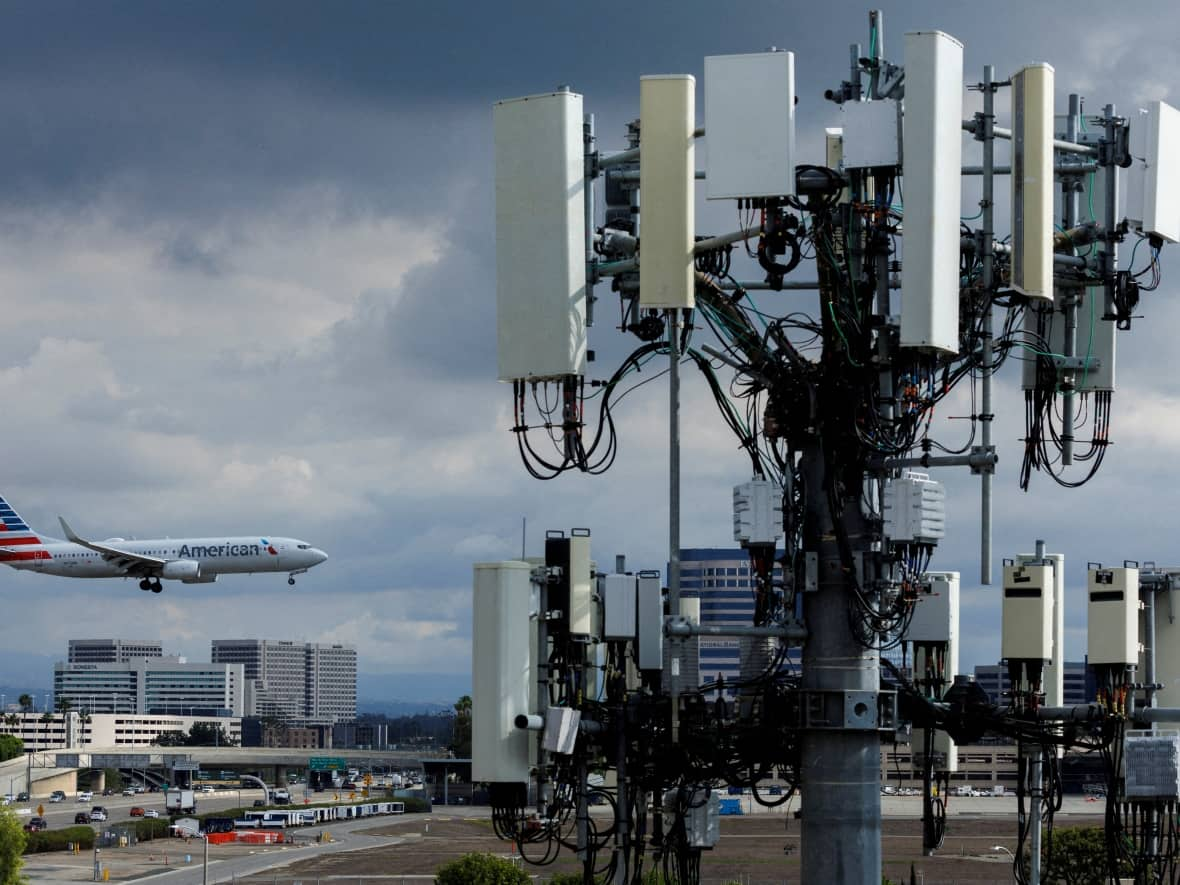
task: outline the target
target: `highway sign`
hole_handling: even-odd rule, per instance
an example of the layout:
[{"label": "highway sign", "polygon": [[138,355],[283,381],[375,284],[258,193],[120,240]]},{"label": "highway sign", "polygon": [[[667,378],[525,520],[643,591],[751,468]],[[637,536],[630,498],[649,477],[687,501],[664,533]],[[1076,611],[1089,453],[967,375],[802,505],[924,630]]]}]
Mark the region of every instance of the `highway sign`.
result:
[{"label": "highway sign", "polygon": [[309,757],[309,771],[343,771],[347,769],[346,759],[340,757]]}]

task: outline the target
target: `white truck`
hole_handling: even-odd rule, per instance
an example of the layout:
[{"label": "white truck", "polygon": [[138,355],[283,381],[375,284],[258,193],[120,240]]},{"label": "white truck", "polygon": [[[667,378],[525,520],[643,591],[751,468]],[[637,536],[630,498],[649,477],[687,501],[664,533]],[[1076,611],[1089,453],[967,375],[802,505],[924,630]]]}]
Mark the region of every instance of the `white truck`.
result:
[{"label": "white truck", "polygon": [[165,808],[170,815],[175,816],[182,814],[194,814],[196,809],[195,791],[190,788],[168,788],[165,794]]}]

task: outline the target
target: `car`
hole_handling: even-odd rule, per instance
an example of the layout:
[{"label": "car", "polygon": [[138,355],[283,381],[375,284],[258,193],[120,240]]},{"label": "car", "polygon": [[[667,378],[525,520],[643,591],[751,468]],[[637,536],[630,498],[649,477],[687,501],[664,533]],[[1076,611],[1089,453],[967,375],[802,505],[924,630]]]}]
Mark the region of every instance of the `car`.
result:
[{"label": "car", "polygon": [[88,802],[92,801],[93,797],[93,793],[90,791],[84,791],[77,794],[76,802]]},{"label": "car", "polygon": [[10,793],[3,795],[0,799],[0,805],[6,806],[12,803],[15,799],[15,795]]},{"label": "car", "polygon": [[141,784],[137,784],[132,788],[136,794],[140,794],[146,792],[146,788]]},{"label": "car", "polygon": [[101,806],[94,806],[90,812],[90,821],[94,822],[99,821],[104,821],[108,820],[108,815],[106,809]]},{"label": "car", "polygon": [[90,824],[90,816],[88,812],[79,812],[75,814],[74,821],[75,824]]},{"label": "car", "polygon": [[210,785],[205,785],[199,788],[199,792],[206,794],[210,794],[215,792],[214,787]]},{"label": "car", "polygon": [[145,814],[145,809],[140,806],[132,806],[129,810],[129,815],[132,817],[143,817]]},{"label": "car", "polygon": [[266,807],[267,803],[265,799],[255,799],[253,802],[253,807]]},{"label": "car", "polygon": [[49,801],[54,803],[61,802],[65,800],[66,796],[64,792],[60,790],[54,790],[49,797]]},{"label": "car", "polygon": [[42,831],[48,829],[48,825],[45,819],[39,816],[35,816],[25,823],[23,829],[27,832],[33,832]]},{"label": "car", "polygon": [[104,788],[102,792],[102,796],[107,797],[114,795],[114,791],[110,788]]},{"label": "car", "polygon": [[22,791],[17,794],[16,799],[17,802],[27,802],[31,799],[29,793],[25,791]]},{"label": "car", "polygon": [[135,795],[136,791],[134,787],[128,786],[121,791],[123,796],[131,796]]},{"label": "car", "polygon": [[143,813],[144,818],[158,819],[160,816],[159,811],[155,809],[145,809]]}]

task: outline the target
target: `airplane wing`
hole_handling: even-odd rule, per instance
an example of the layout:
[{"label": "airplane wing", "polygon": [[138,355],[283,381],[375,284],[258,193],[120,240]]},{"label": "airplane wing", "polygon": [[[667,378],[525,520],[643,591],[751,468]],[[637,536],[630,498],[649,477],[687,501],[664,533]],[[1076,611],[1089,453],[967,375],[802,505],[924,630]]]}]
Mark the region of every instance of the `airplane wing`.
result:
[{"label": "airplane wing", "polygon": [[166,559],[144,555],[120,549],[109,545],[88,541],[78,536],[70,527],[63,518],[59,516],[59,521],[69,541],[92,550],[102,555],[104,559],[125,569],[130,573],[137,574],[149,569],[158,569],[166,563]]}]

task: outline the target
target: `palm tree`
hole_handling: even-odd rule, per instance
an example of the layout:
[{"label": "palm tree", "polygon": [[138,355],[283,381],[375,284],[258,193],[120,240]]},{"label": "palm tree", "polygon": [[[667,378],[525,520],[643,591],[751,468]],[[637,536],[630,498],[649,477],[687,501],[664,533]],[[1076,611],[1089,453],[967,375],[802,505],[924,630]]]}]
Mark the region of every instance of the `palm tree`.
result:
[{"label": "palm tree", "polygon": [[42,749],[47,749],[49,741],[48,740],[49,724],[54,721],[54,717],[52,713],[46,710],[39,719],[44,725],[44,732],[45,736],[42,745]]},{"label": "palm tree", "polygon": [[26,693],[27,694],[21,694],[18,699],[18,704],[22,712],[30,712],[33,707],[33,701],[32,696]]},{"label": "palm tree", "polygon": [[472,714],[472,698],[468,695],[464,695],[454,704],[455,718],[453,725],[451,751],[457,758],[468,758],[471,754],[472,728],[471,718]]}]

